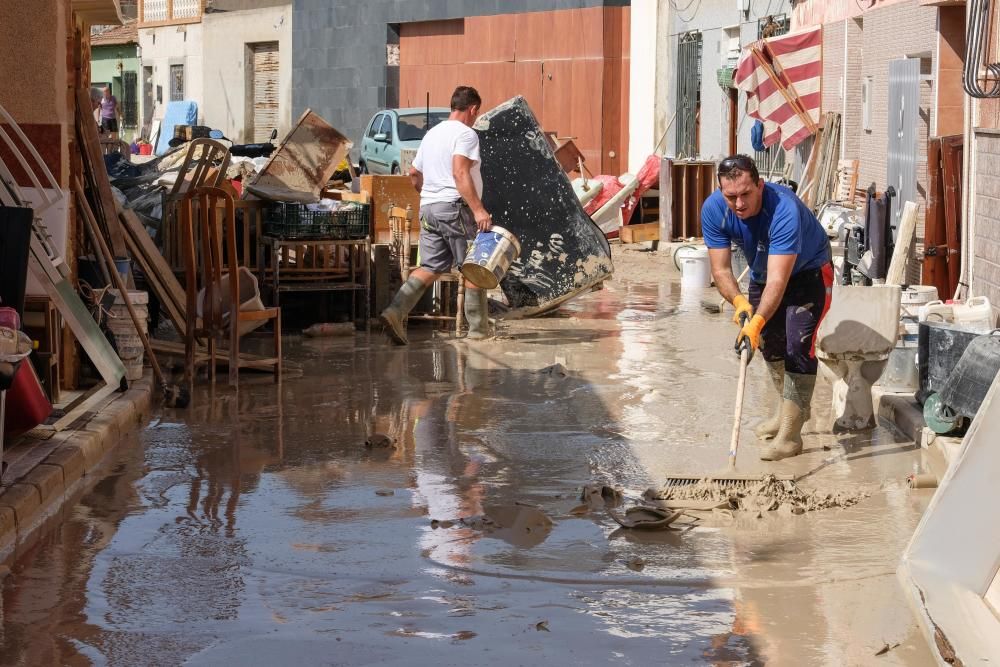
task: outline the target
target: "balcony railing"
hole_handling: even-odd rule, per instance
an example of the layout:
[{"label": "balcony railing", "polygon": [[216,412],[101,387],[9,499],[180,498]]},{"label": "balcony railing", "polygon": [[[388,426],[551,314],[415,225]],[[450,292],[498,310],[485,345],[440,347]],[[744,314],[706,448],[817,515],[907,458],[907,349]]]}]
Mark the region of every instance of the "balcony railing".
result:
[{"label": "balcony railing", "polygon": [[190,23],[200,21],[203,13],[203,0],[139,0],[139,25],[144,26],[181,23]]}]

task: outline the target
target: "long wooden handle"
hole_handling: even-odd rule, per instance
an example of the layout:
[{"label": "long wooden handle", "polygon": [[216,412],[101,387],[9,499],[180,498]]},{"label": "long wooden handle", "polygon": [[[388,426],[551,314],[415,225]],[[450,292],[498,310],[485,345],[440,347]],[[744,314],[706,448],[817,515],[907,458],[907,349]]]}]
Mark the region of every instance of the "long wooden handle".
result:
[{"label": "long wooden handle", "polygon": [[744,346],[740,353],[740,368],[736,396],[733,427],[728,461],[730,470],[735,470],[742,416],[743,401],[747,369],[749,358],[748,346]]}]

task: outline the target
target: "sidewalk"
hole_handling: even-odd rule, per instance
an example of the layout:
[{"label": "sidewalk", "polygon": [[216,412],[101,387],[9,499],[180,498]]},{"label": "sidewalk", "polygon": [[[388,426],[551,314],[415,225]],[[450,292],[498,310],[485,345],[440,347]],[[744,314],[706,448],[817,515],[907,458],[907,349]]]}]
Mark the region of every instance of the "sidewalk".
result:
[{"label": "sidewalk", "polygon": [[0,487],[0,563],[27,548],[45,520],[60,513],[88,483],[96,479],[95,474],[107,455],[129,434],[140,427],[143,416],[149,412],[153,383],[148,370],[146,375],[123,393],[114,394],[99,410],[87,413],[69,428],[57,433],[37,429],[22,437],[4,455],[11,464]]}]

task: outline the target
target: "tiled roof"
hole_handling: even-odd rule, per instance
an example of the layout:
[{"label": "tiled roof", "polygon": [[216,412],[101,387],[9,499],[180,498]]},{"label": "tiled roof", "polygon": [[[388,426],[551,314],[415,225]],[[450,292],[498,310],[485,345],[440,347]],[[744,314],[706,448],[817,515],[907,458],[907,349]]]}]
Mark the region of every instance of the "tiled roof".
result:
[{"label": "tiled roof", "polygon": [[130,20],[119,26],[113,26],[97,34],[91,35],[91,46],[114,45],[123,44],[138,43],[137,24],[135,20]]}]

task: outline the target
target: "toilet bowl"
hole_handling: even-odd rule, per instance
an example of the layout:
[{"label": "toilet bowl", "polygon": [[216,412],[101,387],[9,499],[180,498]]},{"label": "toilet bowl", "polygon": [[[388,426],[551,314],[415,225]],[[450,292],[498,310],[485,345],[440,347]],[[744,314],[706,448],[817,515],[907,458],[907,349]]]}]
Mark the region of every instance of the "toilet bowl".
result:
[{"label": "toilet bowl", "polygon": [[832,428],[834,433],[874,428],[875,422],[871,387],[881,376],[897,339],[900,313],[901,291],[900,286],[850,286],[834,285],[830,309],[819,326],[816,343],[816,358],[833,377]]}]

